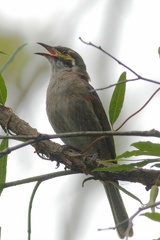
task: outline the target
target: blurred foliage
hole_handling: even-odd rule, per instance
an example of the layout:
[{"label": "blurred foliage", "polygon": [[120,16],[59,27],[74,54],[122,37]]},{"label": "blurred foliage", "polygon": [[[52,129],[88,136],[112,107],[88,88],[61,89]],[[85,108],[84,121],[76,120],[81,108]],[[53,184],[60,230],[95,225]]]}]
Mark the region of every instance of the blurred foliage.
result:
[{"label": "blurred foliage", "polygon": [[0,104],[4,105],[6,101],[7,97],[7,89],[3,78],[0,72]]},{"label": "blurred foliage", "polygon": [[[26,49],[23,49],[23,52],[19,53],[19,54],[18,58],[15,58],[15,61],[8,67],[7,71],[4,72],[4,77],[6,80],[6,82],[13,81],[16,83],[18,83],[21,81],[21,77],[23,73],[25,66],[29,59],[29,54],[28,54]],[[1,55],[0,62],[0,67],[2,67],[7,61],[9,56],[11,56],[15,51],[18,47],[24,43],[23,39],[18,35],[17,36],[13,35],[1,35],[0,38],[0,50],[6,53],[5,55]],[[12,74],[12,79],[11,77]]]},{"label": "blurred foliage", "polygon": [[[0,158],[0,184],[4,184],[6,181],[7,165],[7,161],[8,155],[5,154],[5,155]],[[7,148],[8,148],[8,139],[3,139],[1,143],[0,144],[0,152]],[[4,188],[0,187],[0,194],[2,193],[3,189]]]}]

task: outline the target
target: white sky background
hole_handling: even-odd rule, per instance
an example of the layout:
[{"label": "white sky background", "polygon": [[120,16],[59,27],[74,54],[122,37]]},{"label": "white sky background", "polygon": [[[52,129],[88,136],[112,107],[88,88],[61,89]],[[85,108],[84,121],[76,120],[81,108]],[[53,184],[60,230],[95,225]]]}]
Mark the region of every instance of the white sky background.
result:
[{"label": "white sky background", "polygon": [[[78,51],[82,56],[85,62],[94,87],[102,87],[115,82],[124,69],[99,51],[80,42],[78,38],[80,36],[85,40],[99,45],[139,73],[144,76],[159,81],[160,61],[158,55],[158,48],[160,44],[160,0],[142,0],[122,0],[120,5],[119,0],[80,1],[70,0],[48,1],[18,1],[6,0],[1,2],[0,13],[1,30],[2,34],[12,33],[21,35],[24,42],[28,43],[27,49],[33,57],[31,61],[26,68],[30,70],[27,77],[31,75],[38,66],[46,65],[46,70],[40,78],[35,81],[28,95],[25,100],[16,111],[19,116],[44,133],[53,133],[52,129],[49,125],[45,111],[45,94],[50,72],[49,68],[45,60],[32,53],[44,50],[35,42],[42,42],[53,45],[65,45]],[[58,178],[45,182],[39,187],[33,206],[32,235],[32,240],[54,239],[59,240],[100,240],[107,239],[114,240],[118,239],[116,232],[110,231],[97,232],[97,228],[112,227],[114,225],[105,194],[99,181],[87,182],[84,188],[80,187],[85,176],[81,175]],[[0,225],[2,229],[2,240],[10,240],[27,239],[27,211],[29,200],[34,184],[30,184],[22,186],[11,188],[4,191],[0,200]],[[34,154],[31,146],[9,155],[8,174],[8,181],[20,179],[55,171],[55,164],[48,161],[43,161]],[[142,106],[158,86],[143,81],[127,84],[126,101],[124,105],[123,115],[120,120],[121,122],[132,113]],[[125,126],[125,130],[142,130],[155,128],[159,130],[160,115],[158,106],[159,94],[157,94],[145,110],[134,118]],[[134,221],[134,234],[133,240],[141,239],[148,240],[160,237],[159,224],[148,220],[139,215]],[[122,183],[123,187],[137,195],[145,204],[148,200],[149,196],[144,187],[137,184]],[[140,206],[137,202],[127,196],[123,196],[129,215],[134,214]],[[120,139],[115,139],[119,154],[127,149],[132,141],[128,138],[123,140],[123,147]],[[111,96],[112,89],[99,93],[105,103],[108,99],[106,95]],[[12,107],[12,100],[9,95],[8,105]],[[134,77],[129,72],[128,77]],[[64,170],[62,165],[59,170]],[[120,23],[120,27],[115,26]]]}]

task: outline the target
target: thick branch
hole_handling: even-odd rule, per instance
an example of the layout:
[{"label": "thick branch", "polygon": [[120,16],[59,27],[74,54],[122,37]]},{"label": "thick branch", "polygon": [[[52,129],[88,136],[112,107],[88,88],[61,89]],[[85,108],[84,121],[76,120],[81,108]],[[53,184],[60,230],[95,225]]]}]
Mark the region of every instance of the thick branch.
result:
[{"label": "thick branch", "polygon": [[[134,182],[138,182],[149,187],[155,184],[160,185],[160,181],[157,181],[160,175],[160,171],[141,169],[136,169],[129,171],[118,171],[113,173],[109,172],[92,172],[92,170],[100,166],[100,159],[93,160],[91,157],[87,157],[71,148],[64,146],[58,144],[49,140],[44,140],[42,141],[37,141],[31,144],[35,149],[37,153],[47,157],[46,159],[52,161],[54,160],[65,165],[68,168],[74,171],[78,172],[82,172],[86,174],[90,174],[97,179],[114,181],[117,180],[127,181]],[[38,131],[34,128],[11,112],[10,109],[2,106],[0,106],[0,124],[4,130],[6,127],[16,135],[29,135],[35,136],[39,135]],[[111,163],[105,164],[105,167],[111,165]],[[102,163],[101,166],[102,168]]]}]

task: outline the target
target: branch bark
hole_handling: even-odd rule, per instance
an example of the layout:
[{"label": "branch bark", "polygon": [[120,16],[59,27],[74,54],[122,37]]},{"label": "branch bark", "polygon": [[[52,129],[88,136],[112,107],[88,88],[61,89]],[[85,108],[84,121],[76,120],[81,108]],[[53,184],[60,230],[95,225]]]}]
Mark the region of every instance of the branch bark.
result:
[{"label": "branch bark", "polygon": [[[159,178],[160,174],[160,171],[137,168],[129,171],[118,171],[113,173],[111,172],[93,172],[92,170],[98,167],[102,166],[109,166],[113,163],[106,163],[103,165],[98,158],[93,160],[93,158],[86,156],[75,150],[67,146],[58,144],[50,140],[36,140],[31,144],[38,154],[45,157],[46,160],[56,161],[65,165],[69,169],[76,172],[88,174],[92,175],[95,179],[104,180],[116,181],[117,180],[133,182],[138,182],[144,185],[149,189],[152,185],[156,185],[160,186],[160,182]],[[8,129],[17,135],[33,136],[37,136],[40,134],[36,129],[31,127],[28,123],[21,119],[13,113],[10,109],[0,105],[0,124],[4,130]]]}]

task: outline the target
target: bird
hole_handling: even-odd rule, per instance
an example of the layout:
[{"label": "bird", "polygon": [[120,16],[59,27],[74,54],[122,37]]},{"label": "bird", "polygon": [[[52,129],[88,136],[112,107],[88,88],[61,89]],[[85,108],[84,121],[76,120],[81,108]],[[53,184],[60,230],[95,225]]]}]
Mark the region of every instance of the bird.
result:
[{"label": "bird", "polygon": [[[81,56],[75,51],[70,48],[61,46],[53,46],[38,42],[38,44],[45,48],[49,52],[45,53],[35,53],[45,57],[49,62],[51,66],[51,76],[47,90],[46,103],[46,110],[50,124],[56,133],[76,132],[87,131],[107,131],[111,130],[111,127],[102,103],[98,95],[94,89],[90,84],[90,78],[87,72],[85,63]],[[98,141],[95,142],[96,136],[84,136],[74,137],[61,138],[65,144],[86,154],[93,155],[97,154],[98,158],[102,160],[106,160],[115,159],[116,156],[115,147],[113,136],[109,136]],[[127,236],[133,236],[133,230],[129,223],[129,218],[119,191],[117,187],[108,181],[103,181],[103,183],[109,202],[115,223],[119,238],[123,239]],[[117,186],[118,182],[116,182]]]}]

